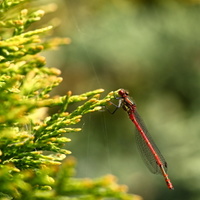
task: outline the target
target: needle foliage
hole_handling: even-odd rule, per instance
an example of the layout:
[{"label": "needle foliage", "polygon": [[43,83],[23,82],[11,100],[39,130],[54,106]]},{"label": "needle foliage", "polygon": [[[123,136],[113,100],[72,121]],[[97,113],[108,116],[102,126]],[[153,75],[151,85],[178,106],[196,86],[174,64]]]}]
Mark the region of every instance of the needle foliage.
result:
[{"label": "needle foliage", "polygon": [[[114,176],[110,175],[101,178],[93,179],[83,179],[75,178],[75,159],[66,155],[72,153],[63,146],[70,142],[69,133],[81,131],[80,127],[75,129],[73,125],[79,123],[83,115],[100,110],[110,99],[114,98],[114,92],[109,93],[104,99],[99,98],[104,89],[99,89],[78,95],[74,95],[69,91],[63,96],[50,96],[52,89],[59,85],[62,80],[59,69],[53,68],[47,68],[45,65],[45,58],[38,54],[42,51],[54,48],[60,45],[65,45],[70,43],[70,38],[50,38],[49,35],[54,27],[46,26],[36,29],[30,28],[33,23],[39,21],[48,10],[41,10],[31,5],[32,1],[24,0],[4,0],[0,2],[0,32],[1,36],[0,43],[0,186],[0,200],[18,199],[25,200],[43,200],[47,199],[58,200],[78,200],[109,199],[140,199],[140,197],[126,193],[126,186],[118,185]],[[48,107],[59,107],[59,112],[50,115],[46,112]],[[83,102],[72,111],[68,113],[68,109],[73,103],[75,107],[77,102]]]}]

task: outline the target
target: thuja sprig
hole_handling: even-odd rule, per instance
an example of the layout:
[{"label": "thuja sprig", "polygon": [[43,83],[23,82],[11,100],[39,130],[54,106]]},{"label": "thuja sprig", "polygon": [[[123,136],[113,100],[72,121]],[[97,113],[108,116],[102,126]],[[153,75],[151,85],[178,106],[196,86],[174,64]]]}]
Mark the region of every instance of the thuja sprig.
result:
[{"label": "thuja sprig", "polygon": [[[5,139],[3,136],[1,146],[2,152],[1,158],[2,164],[13,163],[20,169],[25,168],[38,168],[42,164],[48,164],[55,165],[60,164],[60,161],[65,157],[64,155],[72,153],[70,151],[62,148],[64,144],[72,140],[66,136],[67,133],[76,132],[80,131],[80,128],[72,128],[71,126],[81,121],[82,115],[102,109],[102,106],[106,105],[109,100],[114,97],[113,92],[108,94],[104,99],[99,100],[99,95],[104,91],[101,89],[92,91],[79,95],[72,95],[70,91],[65,97],[60,97],[53,99],[48,99],[49,104],[44,103],[46,100],[42,103],[42,100],[39,101],[38,107],[42,107],[46,106],[51,107],[55,106],[60,105],[61,109],[60,112],[47,117],[40,121],[32,119],[29,119],[31,130],[22,129],[20,123],[16,123],[15,127],[5,129]],[[86,101],[82,106],[78,106],[73,112],[69,113],[68,114],[66,105],[75,104],[75,103],[83,100]],[[48,155],[44,156],[43,153],[45,151],[57,153],[53,155]],[[31,103],[27,101],[27,106]],[[26,106],[25,102],[22,103]],[[5,149],[7,149],[5,153]]]},{"label": "thuja sprig", "polygon": [[71,41],[67,38],[61,39],[55,39],[51,41],[41,41],[41,40],[38,35],[43,34],[48,31],[52,29],[52,26],[47,26],[49,27],[42,28],[32,31],[27,32],[13,37],[11,38],[0,41],[0,59],[1,63],[4,63],[13,60],[17,61],[27,55],[34,55],[40,52],[45,49],[49,48],[53,48],[61,44],[69,44],[70,42]]},{"label": "thuja sprig", "polygon": [[[119,200],[143,200],[140,196],[129,194],[127,194],[127,186],[123,185],[118,185],[116,176],[110,175],[106,175],[106,176],[94,179],[86,178],[74,178],[75,174],[75,170],[76,160],[72,157],[68,157],[60,168],[55,165],[42,165],[40,169],[32,170],[24,170],[19,173],[19,170],[12,165],[6,165],[2,168],[0,166],[1,174],[0,172],[1,190],[0,188],[2,198],[8,200],[13,198],[22,200],[26,199],[33,200],[60,200],[64,199],[71,200],[85,200],[110,199],[108,198]],[[10,171],[13,171],[12,176]]]},{"label": "thuja sprig", "polygon": [[[73,126],[81,121],[83,115],[101,110],[105,106],[113,99],[117,96],[117,91],[109,93],[105,98],[100,99],[100,95],[103,91],[103,88],[78,95],[74,95],[69,91],[66,95],[51,97],[50,93],[54,87],[58,86],[62,80],[59,69],[45,67],[46,62],[45,58],[37,54],[46,49],[54,49],[59,45],[71,43],[69,38],[64,38],[46,39],[45,34],[53,29],[52,25],[34,30],[25,30],[33,23],[40,20],[45,13],[40,9],[30,8],[21,10],[20,3],[27,3],[31,0],[5,0],[0,2],[0,31],[1,35],[0,42],[0,142],[0,199],[10,200],[11,199],[27,199],[31,200],[48,199],[54,200],[65,199],[73,200],[88,199],[94,200],[109,197],[126,200],[137,199],[132,195],[126,194],[126,187],[117,185],[115,177],[109,176],[93,180],[91,179],[73,179],[75,163],[73,159],[68,159],[63,163],[63,167],[59,170],[58,166],[62,163],[66,156],[72,152],[64,147],[70,140],[70,133],[82,131],[81,129]],[[48,116],[47,111],[51,107],[59,108],[58,112]],[[70,111],[72,103],[75,109]],[[75,107],[78,101],[80,106]]]},{"label": "thuja sprig", "polygon": [[[49,151],[55,151],[59,153],[69,153],[71,152],[59,148],[63,145],[62,144],[66,142],[63,138],[63,134],[71,132],[76,132],[82,130],[79,128],[71,128],[71,125],[77,124],[81,119],[84,114],[100,110],[111,98],[111,93],[107,95],[104,99],[100,100],[99,99],[99,94],[104,90],[100,89],[96,90],[82,94],[83,95],[77,95],[71,96],[71,92],[67,92],[69,93],[64,97],[61,97],[59,103],[57,98],[54,103],[53,101],[49,106],[56,105],[61,105],[61,109],[60,112],[48,117],[41,123],[37,126],[36,127],[34,131],[34,139],[38,144],[39,145],[35,147],[37,148],[41,148],[43,146],[47,147],[43,144],[47,144],[50,139],[51,145],[52,146],[48,146],[47,145]],[[78,107],[74,111],[70,113],[66,112],[67,106],[67,105],[81,101],[85,100],[90,97],[92,97],[87,101],[83,104],[84,105]],[[57,140],[60,136],[62,139]],[[51,138],[55,138],[52,141]],[[67,139],[68,142],[71,139]]]},{"label": "thuja sprig", "polygon": [[14,28],[14,32],[13,35],[18,35],[22,33],[33,23],[40,20],[43,15],[44,15],[44,11],[42,10],[38,10],[34,12],[28,13],[28,10],[26,9],[24,9],[20,11],[19,15],[14,18],[16,19],[7,19],[3,21],[0,21],[0,27],[7,28]]},{"label": "thuja sprig", "polygon": [[[59,164],[62,157],[63,160],[65,154],[69,154],[70,151],[62,148],[65,143],[70,142],[70,139],[66,135],[67,133],[80,131],[80,128],[72,128],[71,126],[80,122],[82,115],[92,112],[100,110],[102,105],[109,101],[110,96],[100,101],[99,96],[103,91],[102,89],[89,92],[79,95],[73,95],[70,91],[64,97],[50,97],[49,92],[61,82],[60,72],[58,69],[45,67],[45,59],[37,54],[46,48],[53,48],[59,44],[67,44],[71,41],[67,38],[50,40],[42,40],[40,37],[53,28],[50,26],[26,32],[26,28],[32,23],[41,19],[44,13],[40,10],[36,11],[30,11],[23,9],[18,14],[13,14],[10,18],[6,16],[3,21],[0,21],[0,26],[6,28],[14,28],[13,36],[4,40],[0,41],[0,67],[1,71],[0,84],[0,98],[1,102],[0,106],[1,138],[0,146],[1,152],[1,164],[5,164],[12,163],[20,169],[29,168],[37,168],[42,164]],[[35,120],[30,116],[40,108],[60,106],[60,111],[57,113],[40,120]],[[0,7],[1,12],[7,11],[18,5],[19,1],[4,1]],[[72,113],[67,112],[68,106],[81,101],[85,101],[82,106],[77,107]],[[46,151],[54,153],[54,155],[43,155]],[[29,129],[26,127],[32,127]]]},{"label": "thuja sprig", "polygon": [[74,168],[76,164],[76,160],[72,157],[68,157],[70,158],[66,159],[61,168],[61,169],[58,174],[55,184],[55,189],[56,193],[60,194],[63,196],[68,196],[70,200],[75,198],[77,200],[81,199],[86,200],[106,199],[108,198],[124,200],[142,200],[140,196],[135,195],[127,194],[127,186],[123,185],[118,185],[117,183],[117,179],[115,176],[111,175],[106,175],[106,176],[94,179],[86,178],[78,179],[80,178],[73,178],[75,174]]},{"label": "thuja sprig", "polygon": [[20,4],[21,3],[28,1],[30,0],[3,0],[0,5],[0,12],[3,13],[4,13],[13,7]]}]

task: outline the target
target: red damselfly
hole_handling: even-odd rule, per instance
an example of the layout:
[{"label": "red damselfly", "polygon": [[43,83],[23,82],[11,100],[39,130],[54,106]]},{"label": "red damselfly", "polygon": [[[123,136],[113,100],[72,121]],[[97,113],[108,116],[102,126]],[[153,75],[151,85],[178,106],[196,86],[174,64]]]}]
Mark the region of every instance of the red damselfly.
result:
[{"label": "red damselfly", "polygon": [[126,90],[122,89],[121,88],[118,92],[119,98],[119,103],[118,107],[122,107],[128,113],[129,117],[131,120],[135,125],[138,131],[136,135],[136,139],[138,147],[140,151],[144,161],[149,169],[152,173],[156,174],[160,173],[164,178],[167,185],[169,189],[174,189],[174,188],[168,176],[167,171],[167,163],[156,145],[152,139],[152,138],[148,132],[147,129],[138,113],[136,108],[136,104],[130,99],[129,94]]}]

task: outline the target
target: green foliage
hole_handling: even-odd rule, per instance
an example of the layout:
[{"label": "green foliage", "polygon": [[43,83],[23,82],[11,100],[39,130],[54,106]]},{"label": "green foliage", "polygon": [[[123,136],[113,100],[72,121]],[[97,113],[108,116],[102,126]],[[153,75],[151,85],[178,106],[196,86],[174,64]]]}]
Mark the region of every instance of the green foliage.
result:
[{"label": "green foliage", "polygon": [[95,179],[93,180],[88,178],[82,179],[73,178],[74,174],[75,160],[71,157],[70,157],[64,161],[61,167],[54,165],[41,165],[41,167],[37,169],[31,170],[30,169],[20,171],[11,165],[6,165],[1,169],[0,174],[1,185],[0,194],[0,199],[8,200],[13,198],[26,200],[31,199],[38,200],[42,199],[61,200],[65,199],[74,200],[84,199],[85,200],[102,199],[105,197],[119,199],[130,200],[128,199],[140,200],[141,198],[136,195],[131,195],[126,193],[127,187],[122,185],[120,186],[116,183],[116,179],[113,175],[108,175],[104,177]]},{"label": "green foliage", "polygon": [[[71,157],[65,160],[61,168],[59,166],[70,151],[65,149],[64,145],[72,140],[66,136],[70,133],[79,131],[82,129],[73,127],[73,125],[79,123],[83,115],[92,112],[98,111],[110,101],[117,93],[111,92],[103,99],[99,100],[100,94],[104,89],[99,89],[79,95],[73,95],[70,91],[64,96],[59,96],[51,97],[49,93],[62,81],[59,70],[55,68],[49,68],[45,67],[45,58],[37,54],[45,49],[54,48],[59,45],[65,44],[69,44],[70,38],[59,38],[47,40],[47,37],[43,37],[53,26],[49,26],[32,30],[26,30],[34,22],[39,21],[45,12],[40,10],[36,10],[28,4],[25,5],[32,9],[21,9],[21,4],[27,2],[24,0],[19,1],[13,0],[6,0],[1,2],[0,7],[0,24],[2,40],[0,42],[0,139],[0,180],[1,184],[0,193],[0,199],[4,200],[15,199],[74,199],[101,199],[108,197],[119,199],[139,199],[140,197],[127,194],[125,186],[119,186],[116,182],[115,178],[111,175],[93,180],[89,179],[79,179],[73,178],[74,174],[75,161]],[[59,107],[59,112],[55,113],[50,116],[46,115],[46,109],[54,106]],[[83,103],[71,112],[66,112],[69,106],[78,102]]]}]

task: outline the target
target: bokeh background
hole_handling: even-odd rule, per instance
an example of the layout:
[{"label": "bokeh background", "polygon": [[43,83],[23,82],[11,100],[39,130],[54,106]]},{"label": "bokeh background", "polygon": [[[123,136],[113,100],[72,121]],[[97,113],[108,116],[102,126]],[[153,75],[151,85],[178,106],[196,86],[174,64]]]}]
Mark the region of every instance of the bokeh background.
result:
[{"label": "bokeh background", "polygon": [[[145,200],[167,200],[171,199],[182,200],[200,200],[200,111],[199,107],[200,99],[200,1],[194,0],[189,1],[111,0],[89,0],[85,1],[79,0],[56,0],[58,7],[55,13],[47,15],[46,19],[55,17],[54,22],[60,24],[55,30],[55,36],[70,37],[72,41],[70,45],[61,48],[57,51],[44,53],[47,58],[47,65],[51,67],[57,67],[61,69],[64,80],[54,93],[64,95],[69,90],[76,94],[103,87],[106,91],[104,95],[113,90],[123,88],[127,89],[137,105],[139,111],[157,145],[168,162],[168,174],[175,187],[174,191],[168,190],[162,176],[151,174],[141,159],[136,147],[134,135],[136,131],[134,126],[128,118],[127,113],[120,109],[113,115],[108,112],[101,112],[90,114],[84,117],[81,125],[83,132],[71,134],[72,142],[66,148],[70,149],[78,160],[77,177],[98,177],[110,173],[118,177],[119,183],[129,185],[129,192],[141,195]],[[52,3],[50,0],[42,1]]]}]

